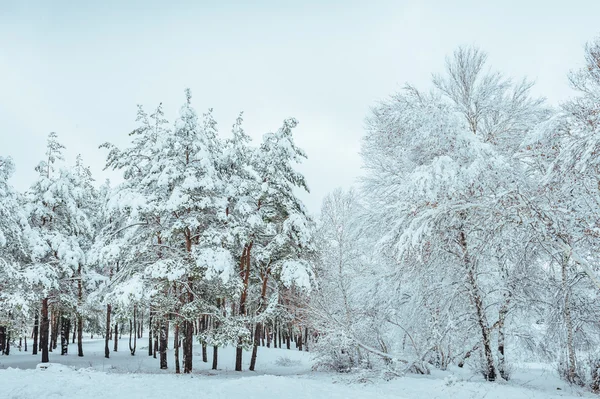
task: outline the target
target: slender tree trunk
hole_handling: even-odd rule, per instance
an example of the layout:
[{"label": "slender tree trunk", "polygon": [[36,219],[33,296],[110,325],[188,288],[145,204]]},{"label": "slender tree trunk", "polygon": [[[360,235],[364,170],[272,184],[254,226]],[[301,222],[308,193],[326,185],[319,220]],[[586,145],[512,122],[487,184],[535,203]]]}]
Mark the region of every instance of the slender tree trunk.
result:
[{"label": "slender tree trunk", "polygon": [[193,342],[194,322],[190,320],[185,320],[183,324],[184,331],[183,348],[183,353],[184,373],[191,373],[193,364],[192,365],[193,349]]},{"label": "slender tree trunk", "polygon": [[58,345],[58,341],[59,323],[60,320],[59,313],[56,309],[56,307],[53,307],[51,315],[52,315],[53,324],[52,327],[52,350],[57,349]]},{"label": "slender tree trunk", "polygon": [[42,300],[41,317],[40,345],[42,353],[42,363],[49,363],[49,344],[48,340],[49,336],[49,329],[48,306],[48,299],[47,297]]},{"label": "slender tree trunk", "polygon": [[157,354],[159,350],[159,332],[157,331],[156,330],[154,336],[155,334],[153,349],[153,358],[157,359]]},{"label": "slender tree trunk", "polygon": [[160,329],[160,369],[168,369],[167,362],[167,339],[168,341],[167,332],[167,320],[163,319],[161,320]]},{"label": "slender tree trunk", "polygon": [[257,323],[255,328],[253,346],[250,365],[249,370],[254,372],[255,368],[257,355],[257,349],[260,343],[261,333],[262,329],[262,325],[261,323]]},{"label": "slender tree trunk", "polygon": [[69,335],[68,330],[68,326],[69,320],[66,316],[62,315],[60,316],[61,348],[61,355],[66,355],[68,352]]},{"label": "slender tree trunk", "polygon": [[[240,297],[240,304],[239,313],[242,317],[246,315],[246,301],[248,290],[249,277],[250,273],[251,257],[251,249],[253,244],[251,243],[245,247],[240,261],[240,274],[242,278],[243,284],[243,288],[242,293]],[[242,343],[240,337],[236,350],[236,354],[235,371],[242,371],[242,363],[243,349],[241,345]]]},{"label": "slender tree trunk", "polygon": [[105,358],[109,358],[110,354],[109,346],[109,342],[111,335],[110,327],[111,319],[110,317],[111,313],[111,305],[107,304],[106,320],[106,324],[105,345]]},{"label": "slender tree trunk", "polygon": [[7,327],[6,338],[6,343],[4,351],[4,355],[8,356],[10,353],[10,342],[11,338],[10,336],[10,332]]},{"label": "slender tree trunk", "polygon": [[39,321],[39,313],[37,309],[36,308],[34,321],[33,336],[33,350],[32,354],[37,356],[38,350],[38,341]]},{"label": "slender tree trunk", "polygon": [[214,345],[216,346],[213,346],[213,353],[212,368],[213,370],[217,370],[218,362],[218,346]]},{"label": "slender tree trunk", "polygon": [[148,355],[151,356],[153,355],[153,349],[152,324],[152,310],[150,310],[149,320],[148,331],[149,335],[148,340],[149,340],[148,351]]},{"label": "slender tree trunk", "polygon": [[505,323],[506,317],[508,313],[510,301],[510,297],[508,293],[504,302],[499,312],[498,329],[498,371],[501,377],[505,380],[509,380],[509,375],[508,371],[506,367],[505,352]]},{"label": "slender tree trunk", "polygon": [[459,242],[463,251],[463,260],[467,273],[467,280],[469,287],[469,292],[471,300],[475,308],[478,324],[480,328],[482,336],[482,342],[486,364],[486,368],[483,372],[487,381],[495,381],[496,377],[496,371],[491,346],[489,325],[488,324],[485,309],[475,274],[474,265],[470,257],[467,246],[466,235],[461,230],[459,237]]},{"label": "slender tree trunk", "polygon": [[83,290],[82,281],[81,264],[79,264],[78,271],[79,278],[78,283],[78,300],[79,308],[77,312],[77,337],[78,357],[84,357],[83,350],[83,346],[82,342],[83,336],[83,317],[81,308],[83,301]]},{"label": "slender tree trunk", "polygon": [[175,323],[174,340],[174,348],[175,366],[175,370],[176,374],[180,374],[179,350],[179,323]]},{"label": "slender tree trunk", "polygon": [[119,333],[118,323],[115,323],[114,328],[114,344],[113,351],[116,352],[117,352],[118,348],[118,343],[119,337],[118,333]]},{"label": "slender tree trunk", "polygon": [[84,357],[82,340],[83,338],[83,318],[81,314],[77,314],[77,339],[78,355],[80,357]]},{"label": "slender tree trunk", "polygon": [[[130,318],[130,322],[129,347],[131,355],[134,356],[136,351],[137,341],[137,305],[134,305],[133,316],[133,323]],[[132,335],[133,337],[133,346],[132,343]]]},{"label": "slender tree trunk", "polygon": [[562,261],[562,280],[564,300],[564,316],[566,332],[567,353],[568,357],[567,380],[571,383],[578,383],[579,381],[576,370],[576,354],[574,346],[572,317],[571,315],[570,292],[568,277],[568,271],[569,255],[564,253]]}]

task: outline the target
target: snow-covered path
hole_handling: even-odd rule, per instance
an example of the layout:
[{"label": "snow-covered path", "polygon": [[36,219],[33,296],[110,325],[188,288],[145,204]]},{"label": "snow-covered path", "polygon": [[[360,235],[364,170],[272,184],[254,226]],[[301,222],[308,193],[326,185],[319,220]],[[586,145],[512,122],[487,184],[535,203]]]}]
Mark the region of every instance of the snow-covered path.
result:
[{"label": "snow-covered path", "polygon": [[[388,381],[375,380],[364,383],[351,382],[357,376],[311,372],[312,360],[309,353],[293,350],[260,348],[256,372],[233,372],[234,348],[224,348],[219,351],[219,371],[210,370],[212,350],[208,351],[208,363],[201,362],[201,347],[195,347],[195,372],[191,375],[174,375],[173,370],[173,352],[169,352],[169,370],[158,370],[158,360],[147,355],[147,341],[141,340],[136,355],[131,357],[127,348],[127,339],[122,339],[119,352],[111,352],[111,359],[103,359],[103,340],[87,340],[84,347],[85,357],[79,359],[76,355],[60,356],[55,352],[51,354],[52,365],[46,370],[36,369],[40,357],[14,350],[10,356],[0,356],[0,398],[15,399],[76,398],[130,399],[143,398],[186,398],[303,399],[314,398],[339,399],[343,398],[380,399],[394,398],[401,399],[449,398],[466,399],[538,399],[596,397],[565,384],[557,378],[555,371],[546,366],[528,364],[515,367],[514,379],[507,383],[486,383],[477,375],[467,370],[456,369],[451,372],[436,371],[430,376],[409,376]],[[250,354],[246,352],[244,369],[247,370]],[[76,348],[70,345],[70,352]]]}]

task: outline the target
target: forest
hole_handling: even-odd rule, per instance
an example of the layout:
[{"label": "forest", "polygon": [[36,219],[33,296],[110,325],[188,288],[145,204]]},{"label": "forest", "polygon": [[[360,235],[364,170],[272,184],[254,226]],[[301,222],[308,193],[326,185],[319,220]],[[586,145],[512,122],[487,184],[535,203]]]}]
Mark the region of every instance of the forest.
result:
[{"label": "forest", "polygon": [[[474,46],[458,47],[446,60],[444,72],[432,75],[430,87],[420,88],[410,84],[371,106],[360,148],[364,173],[352,189],[335,189],[324,198],[320,215],[311,216],[298,196],[309,187],[298,166],[308,155],[295,142],[293,132],[299,122],[291,117],[255,144],[244,130],[243,113],[234,122],[226,139],[219,133],[212,109],[198,114],[191,89],[184,90],[178,115],[165,115],[162,103],[149,112],[140,105],[125,148],[106,142],[97,149],[106,155],[105,167],[122,175],[120,182],[97,182],[81,156],[71,165],[63,161],[70,144],[61,142],[60,132],[48,134],[46,150],[36,168],[39,177],[24,193],[10,185],[15,166],[9,154],[0,156],[0,352],[0,361],[26,352],[40,363],[62,363],[55,355],[87,358],[84,341],[101,338],[106,360],[118,353],[155,359],[153,368],[176,374],[191,374],[210,357],[212,370],[228,367],[238,372],[260,371],[257,361],[268,347],[310,353],[311,371],[400,381],[410,375],[430,376],[448,370],[467,370],[484,384],[511,381],[519,361],[546,364],[568,386],[587,394],[600,392],[600,105],[600,37],[586,44],[580,65],[567,76],[575,94],[555,108],[533,93],[534,83],[526,78],[509,77],[488,64],[486,52]],[[231,356],[218,356],[232,347]]]}]

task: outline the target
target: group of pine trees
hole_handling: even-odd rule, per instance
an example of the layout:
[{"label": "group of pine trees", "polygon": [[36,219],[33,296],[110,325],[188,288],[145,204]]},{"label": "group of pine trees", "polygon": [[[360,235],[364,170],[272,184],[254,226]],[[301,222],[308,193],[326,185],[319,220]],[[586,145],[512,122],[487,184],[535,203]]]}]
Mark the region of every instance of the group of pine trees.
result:
[{"label": "group of pine trees", "polygon": [[242,370],[242,349],[253,348],[250,369],[254,371],[258,347],[266,335],[268,344],[290,346],[291,339],[301,348],[307,329],[296,308],[301,307],[313,277],[307,260],[313,252],[312,222],[294,190],[308,189],[303,176],[294,167],[306,154],[294,144],[292,133],[298,122],[290,117],[277,132],[265,134],[259,147],[253,147],[242,127],[241,114],[233,126],[231,139],[220,139],[211,111],[199,118],[191,103],[191,91],[185,90],[186,100],[174,125],[167,122],[160,104],[150,116],[140,106],[137,115],[138,128],[130,133],[131,143],[124,150],[108,143],[107,167],[122,171],[123,182],[112,188],[108,181],[99,188],[79,156],[74,166],[64,166],[63,147],[55,133],[49,134],[46,156],[35,169],[40,174],[26,194],[17,193],[7,182],[14,170],[11,158],[0,158],[0,317],[4,353],[9,354],[11,341],[33,339],[32,353],[41,352],[41,362],[49,362],[48,352],[56,349],[60,338],[61,354],[67,354],[70,337],[77,340],[78,355],[83,357],[82,332],[105,335],[105,356],[110,357],[109,341],[114,334],[114,351],[124,329],[129,332],[131,356],[136,353],[136,345],[145,327],[148,332],[148,355],[159,356],[161,369],[166,369],[170,333],[175,356],[175,372],[191,373],[193,365],[193,341],[201,341],[204,362],[208,345],[213,348],[213,368],[217,368],[218,348],[229,344],[237,347],[235,370]]}]

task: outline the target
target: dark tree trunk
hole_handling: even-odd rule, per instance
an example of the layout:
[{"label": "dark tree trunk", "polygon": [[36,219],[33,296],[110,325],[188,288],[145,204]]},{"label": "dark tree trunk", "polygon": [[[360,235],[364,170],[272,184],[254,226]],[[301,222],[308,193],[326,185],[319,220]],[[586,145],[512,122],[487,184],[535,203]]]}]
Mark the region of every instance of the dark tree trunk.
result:
[{"label": "dark tree trunk", "polygon": [[49,344],[48,340],[49,336],[49,329],[48,306],[48,298],[44,298],[42,302],[41,317],[40,345],[42,353],[42,363],[49,363]]},{"label": "dark tree trunk", "polygon": [[176,374],[180,374],[179,350],[180,345],[179,344],[179,324],[177,323],[175,324],[174,337],[174,350],[175,366],[175,370]]},{"label": "dark tree trunk", "polygon": [[289,332],[286,335],[286,347],[289,351],[291,348],[290,336]]},{"label": "dark tree trunk", "polygon": [[193,343],[194,321],[185,320],[183,325],[184,325],[183,353],[184,373],[191,373],[193,364],[192,365],[193,347]]},{"label": "dark tree trunk", "polygon": [[73,324],[72,342],[72,344],[75,344],[76,341],[77,331],[78,322],[77,324],[77,318],[76,316],[75,321]]},{"label": "dark tree trunk", "polygon": [[113,351],[116,352],[117,352],[118,348],[118,343],[119,337],[118,333],[119,333],[118,323],[115,323],[114,328],[114,344]]},{"label": "dark tree trunk", "polygon": [[216,346],[213,346],[213,353],[212,368],[213,370],[217,370],[218,362],[218,346],[214,345]]},{"label": "dark tree trunk", "polygon": [[305,351],[307,352],[309,351],[308,344],[308,327],[305,327],[305,331],[304,342]]},{"label": "dark tree trunk", "polygon": [[27,338],[25,335],[24,340],[24,351],[27,352],[28,350],[27,342]]},{"label": "dark tree trunk", "polygon": [[253,346],[249,370],[254,372],[255,368],[256,361],[257,355],[257,349],[260,343],[260,342],[262,327],[261,323],[257,323],[255,328]]},{"label": "dark tree trunk", "polygon": [[[137,327],[136,329],[137,321],[137,306],[138,305],[134,306],[133,317],[133,324],[131,320],[130,321],[130,326],[129,343],[129,347],[131,355],[134,356],[136,351],[137,341]],[[132,344],[132,334],[133,336],[133,347]]]},{"label": "dark tree trunk", "polygon": [[32,354],[37,356],[38,350],[38,342],[39,322],[39,313],[36,308],[34,321],[33,336],[33,350]]},{"label": "dark tree trunk", "polygon": [[158,338],[159,340],[158,336],[159,332],[157,331],[156,330],[154,335],[155,335],[153,347],[153,358],[157,358],[158,347],[159,343]]},{"label": "dark tree trunk", "polygon": [[[243,284],[243,288],[242,293],[240,297],[240,301],[239,314],[243,316],[247,314],[246,311],[246,301],[248,290],[249,279],[251,262],[251,255],[252,243],[251,243],[245,247],[240,261],[240,274],[242,278]],[[242,371],[242,363],[243,349],[241,345],[241,337],[236,348],[236,354],[235,371]]]},{"label": "dark tree trunk", "polygon": [[242,359],[243,349],[240,342],[236,349],[236,356],[235,371],[242,371]]},{"label": "dark tree trunk", "polygon": [[161,320],[160,331],[160,369],[168,369],[167,362],[167,321],[165,320]]},{"label": "dark tree trunk", "polygon": [[69,321],[68,317],[62,315],[60,316],[61,348],[61,355],[66,355],[68,352],[69,336],[68,327]]},{"label": "dark tree trunk", "polygon": [[83,335],[83,318],[81,314],[77,314],[77,340],[78,354],[79,358],[84,356],[83,351],[82,339]]},{"label": "dark tree trunk", "polygon": [[302,330],[301,329],[299,335],[298,333],[297,342],[297,346],[300,352],[303,348]]},{"label": "dark tree trunk", "polygon": [[111,319],[110,321],[111,309],[111,305],[107,303],[106,321],[106,325],[105,344],[105,358],[109,358],[110,354],[109,345],[109,341],[111,336],[110,332],[110,327]]},{"label": "dark tree trunk", "polygon": [[7,355],[7,357],[10,353],[10,342],[11,338],[10,337],[10,333],[7,327],[6,332],[6,342],[4,351],[4,355]]},{"label": "dark tree trunk", "polygon": [[57,349],[58,345],[58,341],[59,321],[58,313],[56,310],[54,306],[51,313],[52,323],[51,344],[51,348],[52,350]]},{"label": "dark tree trunk", "polygon": [[6,327],[2,326],[0,326],[0,353],[3,355],[6,347]]},{"label": "dark tree trunk", "polygon": [[148,327],[149,336],[148,355],[151,356],[153,355],[153,346],[152,327],[152,313],[150,313],[149,319],[149,323]]}]

